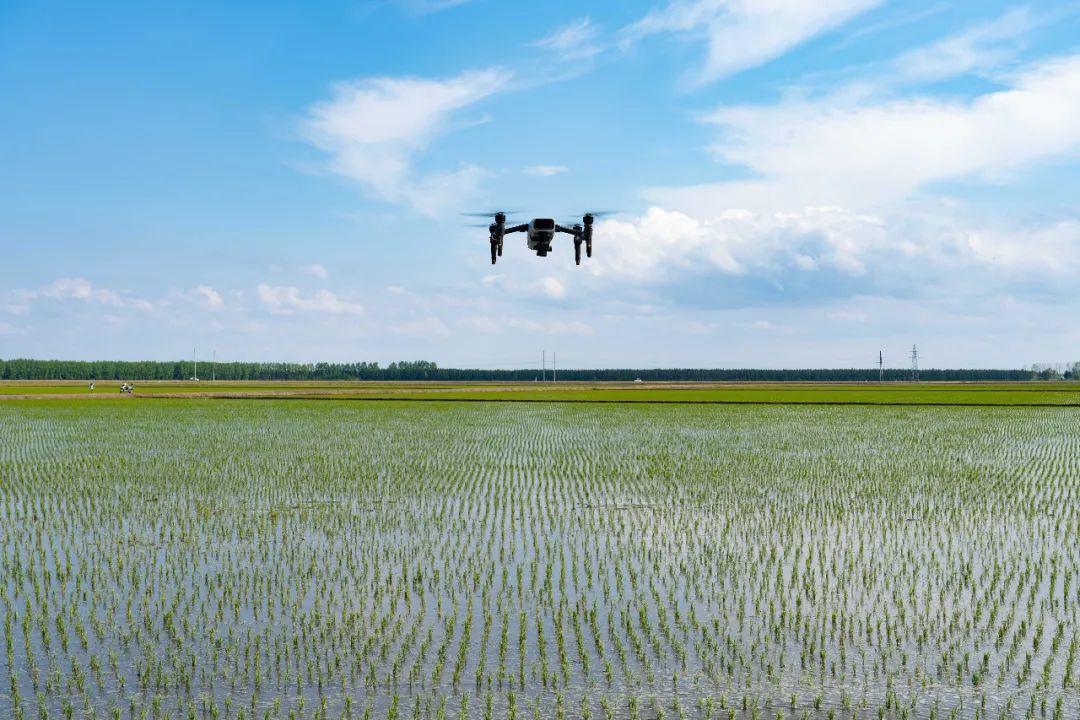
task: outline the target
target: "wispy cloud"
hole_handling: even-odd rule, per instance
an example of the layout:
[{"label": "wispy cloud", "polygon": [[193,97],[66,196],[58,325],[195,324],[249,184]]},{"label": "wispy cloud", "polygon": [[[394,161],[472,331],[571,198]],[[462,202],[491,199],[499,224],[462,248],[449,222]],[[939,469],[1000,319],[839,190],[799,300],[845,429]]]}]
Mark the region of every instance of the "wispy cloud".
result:
[{"label": "wispy cloud", "polygon": [[875,22],[867,23],[854,27],[830,47],[835,51],[849,46],[856,42],[880,35],[888,31],[893,31],[923,22],[928,19],[941,14],[949,10],[949,5],[944,1],[926,7],[910,8],[896,6],[896,12],[889,16]]},{"label": "wispy cloud", "polygon": [[15,301],[9,307],[9,311],[15,314],[22,314],[26,312],[30,303],[44,299],[60,301],[72,301],[114,308],[126,308],[149,312],[154,306],[148,301],[106,288],[96,287],[89,279],[78,277],[65,277],[33,290],[16,290],[13,294]]},{"label": "wispy cloud", "polygon": [[856,16],[880,4],[882,0],[767,0],[759,2],[748,2],[744,0],[672,0],[666,6],[649,14],[623,31],[624,42],[631,43],[652,35],[670,34],[707,45],[703,65],[689,78],[692,85],[702,85],[759,65],[781,56],[811,38],[841,25]]},{"label": "wispy cloud", "polygon": [[535,165],[525,169],[525,174],[538,177],[550,177],[562,174],[568,172],[568,167],[561,165]]},{"label": "wispy cloud", "polygon": [[1080,54],[1042,61],[1007,79],[1008,87],[965,100],[936,98],[929,96],[895,99],[864,98],[841,91],[818,99],[789,98],[770,105],[723,106],[702,119],[716,128],[720,137],[710,150],[723,162],[744,167],[756,174],[758,179],[650,192],[648,196],[661,205],[682,209],[715,209],[721,198],[723,206],[756,209],[795,209],[809,205],[869,208],[898,201],[934,182],[959,179],[999,181],[1035,162],[1073,155],[1080,147]]},{"label": "wispy cloud", "polygon": [[590,59],[605,49],[599,39],[599,29],[593,25],[588,17],[583,17],[558,28],[531,45],[549,52],[561,61],[578,61]]},{"label": "wispy cloud", "polygon": [[296,268],[307,275],[320,279],[326,279],[329,277],[329,273],[325,266],[314,262],[313,264],[301,265]]},{"label": "wispy cloud", "polygon": [[500,290],[513,296],[526,298],[531,297],[540,297],[555,300],[565,299],[567,293],[565,285],[557,278],[550,276],[545,276],[535,280],[524,281],[514,277],[502,274],[486,275],[482,280],[483,285]]},{"label": "wispy cloud", "polygon": [[373,197],[389,202],[408,205],[426,214],[434,215],[446,208],[460,203],[474,193],[485,171],[474,165],[464,165],[454,170],[418,175],[413,166],[414,158],[446,130],[455,113],[505,89],[511,80],[511,74],[498,68],[464,73],[448,79],[398,78],[370,78],[334,85],[330,98],[311,107],[300,129],[304,138],[329,156],[329,170],[357,183]]},{"label": "wispy cloud", "polygon": [[394,0],[394,2],[409,14],[418,15],[427,15],[470,3],[475,0]]},{"label": "wispy cloud", "polygon": [[900,56],[893,65],[902,80],[910,82],[930,82],[968,73],[989,70],[1012,58],[1023,48],[1024,35],[1045,22],[1046,18],[1035,18],[1027,7],[1012,8],[999,17],[987,22],[981,23],[926,46],[913,49]]},{"label": "wispy cloud", "polygon": [[205,309],[215,310],[224,307],[224,301],[220,293],[213,288],[208,286],[203,285],[192,288],[190,293],[199,305]]},{"label": "wispy cloud", "polygon": [[303,312],[336,315],[361,315],[364,309],[361,304],[345,299],[328,290],[321,290],[306,296],[295,286],[271,286],[260,283],[257,287],[257,298],[270,313],[280,315],[290,315]]}]

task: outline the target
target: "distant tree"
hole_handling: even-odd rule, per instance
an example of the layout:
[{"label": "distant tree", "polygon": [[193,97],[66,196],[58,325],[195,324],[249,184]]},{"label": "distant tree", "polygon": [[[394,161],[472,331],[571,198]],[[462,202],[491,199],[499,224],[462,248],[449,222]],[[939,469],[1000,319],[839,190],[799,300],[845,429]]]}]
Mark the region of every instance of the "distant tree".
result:
[{"label": "distant tree", "polygon": [[[377,362],[337,363],[259,363],[247,362],[215,363],[214,375],[221,380],[273,381],[278,380],[428,380],[451,381],[532,381],[537,374],[535,369],[440,368],[433,361],[395,361],[383,369]],[[564,369],[559,371],[559,380],[595,382],[631,382],[638,377],[651,381],[738,381],[877,382],[878,369],[762,369],[656,368],[652,369],[614,368],[610,369]],[[184,380],[191,375],[191,361],[72,361],[11,359],[0,361],[0,378],[12,380]],[[920,376],[926,381],[1012,381],[1057,378],[1061,373],[1045,374],[1046,368],[1041,366],[1037,372],[1030,369],[922,370]],[[894,382],[908,380],[907,370],[886,370],[885,379]],[[1080,377],[1080,362],[1073,366],[1073,377]]]}]

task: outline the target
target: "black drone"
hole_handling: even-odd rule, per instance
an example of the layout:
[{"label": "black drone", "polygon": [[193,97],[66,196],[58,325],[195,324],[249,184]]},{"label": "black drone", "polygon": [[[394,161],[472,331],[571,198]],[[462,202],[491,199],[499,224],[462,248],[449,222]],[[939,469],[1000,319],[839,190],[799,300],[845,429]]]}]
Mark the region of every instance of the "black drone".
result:
[{"label": "black drone", "polygon": [[586,256],[591,258],[592,254],[593,226],[595,219],[611,213],[603,212],[589,212],[584,214],[581,222],[570,225],[561,225],[551,218],[536,218],[527,223],[507,226],[507,211],[499,211],[492,213],[471,213],[466,215],[470,217],[490,217],[494,221],[488,226],[492,265],[496,264],[497,260],[503,253],[504,236],[510,233],[521,232],[527,233],[527,247],[539,257],[546,257],[551,251],[555,233],[565,233],[573,237],[576,264],[581,265],[581,250],[584,243]]}]

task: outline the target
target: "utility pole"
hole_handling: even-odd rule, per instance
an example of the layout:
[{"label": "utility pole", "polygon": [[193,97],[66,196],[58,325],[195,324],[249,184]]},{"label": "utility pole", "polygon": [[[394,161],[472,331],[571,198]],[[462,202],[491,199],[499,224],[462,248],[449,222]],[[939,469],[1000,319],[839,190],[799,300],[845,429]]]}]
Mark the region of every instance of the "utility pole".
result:
[{"label": "utility pole", "polygon": [[542,375],[541,382],[546,381],[546,350],[542,350]]},{"label": "utility pole", "polygon": [[193,346],[193,351],[194,373],[194,379],[198,379],[197,368],[197,348]]},{"label": "utility pole", "polygon": [[911,377],[912,381],[917,382],[919,381],[919,376],[918,355],[917,346],[913,344],[911,355],[910,357],[911,361]]},{"label": "utility pole", "polygon": [[879,383],[883,383],[883,351],[879,349]]},{"label": "utility pole", "polygon": [[556,354],[554,350],[553,353],[553,369],[552,382],[555,383],[556,381]]},{"label": "utility pole", "polygon": [[212,382],[216,381],[216,349],[213,350],[212,373]]}]

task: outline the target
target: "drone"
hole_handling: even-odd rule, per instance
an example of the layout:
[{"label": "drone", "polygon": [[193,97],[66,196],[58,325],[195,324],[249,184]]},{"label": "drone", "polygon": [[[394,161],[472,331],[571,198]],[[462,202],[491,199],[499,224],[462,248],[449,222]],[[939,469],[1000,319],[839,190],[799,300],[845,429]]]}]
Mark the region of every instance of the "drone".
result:
[{"label": "drone", "polygon": [[502,256],[505,235],[518,232],[527,233],[527,245],[529,250],[535,252],[538,257],[545,257],[552,251],[552,243],[557,232],[573,236],[576,266],[581,264],[582,246],[584,244],[586,257],[592,258],[593,225],[596,218],[611,214],[610,212],[588,212],[583,215],[581,222],[570,225],[559,224],[552,218],[536,218],[527,223],[507,226],[507,213],[513,211],[498,211],[491,213],[467,213],[466,217],[475,217],[492,218],[493,222],[488,226],[491,257],[491,264],[496,264],[498,258]]}]

